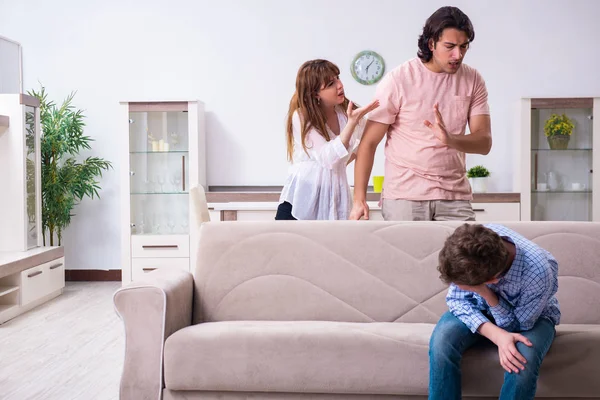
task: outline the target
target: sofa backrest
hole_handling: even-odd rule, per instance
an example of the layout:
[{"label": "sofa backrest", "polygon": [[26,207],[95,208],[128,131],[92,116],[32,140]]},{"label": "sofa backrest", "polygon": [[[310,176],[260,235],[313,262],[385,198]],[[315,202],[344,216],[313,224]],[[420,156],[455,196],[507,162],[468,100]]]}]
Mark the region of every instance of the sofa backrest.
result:
[{"label": "sofa backrest", "polygon": [[[308,221],[263,221],[257,222],[208,222],[201,226],[198,260],[195,272],[194,322],[238,320],[323,320],[353,322],[418,322],[435,323],[446,310],[445,297],[447,286],[440,281],[437,269],[438,254],[446,238],[461,223],[455,222]],[[551,252],[559,262],[559,290],[557,295],[562,313],[562,323],[600,324],[600,224],[585,222],[516,222],[503,224],[520,233]]]}]

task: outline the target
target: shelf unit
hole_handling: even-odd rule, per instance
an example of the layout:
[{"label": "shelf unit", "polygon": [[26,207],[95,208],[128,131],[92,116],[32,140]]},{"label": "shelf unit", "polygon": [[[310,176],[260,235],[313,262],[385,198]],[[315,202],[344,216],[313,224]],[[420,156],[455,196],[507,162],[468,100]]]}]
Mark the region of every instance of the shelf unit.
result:
[{"label": "shelf unit", "polygon": [[198,230],[190,213],[191,205],[190,188],[199,185],[206,187],[206,158],[204,105],[200,101],[121,102],[121,117],[124,142],[122,156],[123,173],[121,177],[122,203],[122,280],[124,284],[140,279],[146,273],[158,268],[178,268],[189,270],[195,265]]},{"label": "shelf unit", "polygon": [[[515,170],[520,172],[521,200],[521,220],[557,221],[561,220],[600,221],[600,188],[598,180],[598,172],[592,173],[600,170],[600,98],[523,98],[521,102],[521,121],[520,166]],[[565,114],[572,120],[575,126],[566,149],[551,149],[544,132],[544,124],[552,114]]]}]

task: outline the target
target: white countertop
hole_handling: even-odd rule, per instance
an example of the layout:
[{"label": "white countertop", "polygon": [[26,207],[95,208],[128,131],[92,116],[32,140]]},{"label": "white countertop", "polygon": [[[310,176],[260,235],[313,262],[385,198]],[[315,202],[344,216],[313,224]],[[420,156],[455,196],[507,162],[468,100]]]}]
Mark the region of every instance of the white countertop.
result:
[{"label": "white countertop", "polygon": [[18,252],[0,251],[0,266],[20,261],[30,257],[34,257],[54,250],[60,248],[59,246],[40,246],[26,251]]},{"label": "white countertop", "polygon": [[[226,203],[208,203],[209,210],[222,211],[276,211],[279,204],[278,202],[228,202]],[[370,201],[366,203],[368,203],[370,210],[381,210],[377,202]]]}]

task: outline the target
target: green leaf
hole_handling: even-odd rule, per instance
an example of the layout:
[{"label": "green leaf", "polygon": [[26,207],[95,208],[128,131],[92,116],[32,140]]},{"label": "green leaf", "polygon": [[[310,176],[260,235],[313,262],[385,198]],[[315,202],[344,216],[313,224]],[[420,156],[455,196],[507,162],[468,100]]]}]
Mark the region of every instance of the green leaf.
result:
[{"label": "green leaf", "polygon": [[102,177],[102,172],[113,168],[111,162],[97,157],[89,157],[82,161],[78,161],[77,157],[82,150],[91,150],[91,144],[94,140],[84,134],[85,123],[83,110],[76,109],[73,102],[76,92],[71,92],[59,106],[49,99],[45,89],[42,85],[40,91],[30,90],[28,94],[40,99],[40,119],[42,131],[40,146],[41,154],[42,184],[42,226],[44,233],[56,233],[60,244],[62,240],[62,232],[70,224],[72,216],[76,216],[72,209],[86,196],[91,198],[98,197],[101,188],[97,179]]},{"label": "green leaf", "polygon": [[469,178],[486,177],[490,176],[490,173],[488,169],[483,166],[479,165],[478,165],[471,168],[467,171],[467,177]]}]

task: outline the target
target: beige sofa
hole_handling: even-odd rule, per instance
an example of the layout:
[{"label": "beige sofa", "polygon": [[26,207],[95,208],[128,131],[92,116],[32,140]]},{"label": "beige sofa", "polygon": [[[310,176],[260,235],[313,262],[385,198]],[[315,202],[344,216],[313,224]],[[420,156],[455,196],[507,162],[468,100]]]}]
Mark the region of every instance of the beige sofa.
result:
[{"label": "beige sofa", "polygon": [[[327,222],[268,221],[264,222],[215,222],[202,225],[198,263],[194,275],[183,271],[160,269],[146,275],[144,280],[118,290],[114,297],[115,308],[125,324],[126,352],[120,391],[121,399],[246,399],[422,399],[427,397],[429,337],[439,316],[447,310],[444,299],[446,290],[436,271],[438,250],[458,223],[349,221]],[[541,370],[538,388],[540,398],[600,398],[600,223],[575,223],[518,222],[505,224],[552,252],[559,262],[559,298],[563,321]],[[463,361],[463,389],[466,398],[497,398],[504,375],[494,346],[468,350]]]}]

